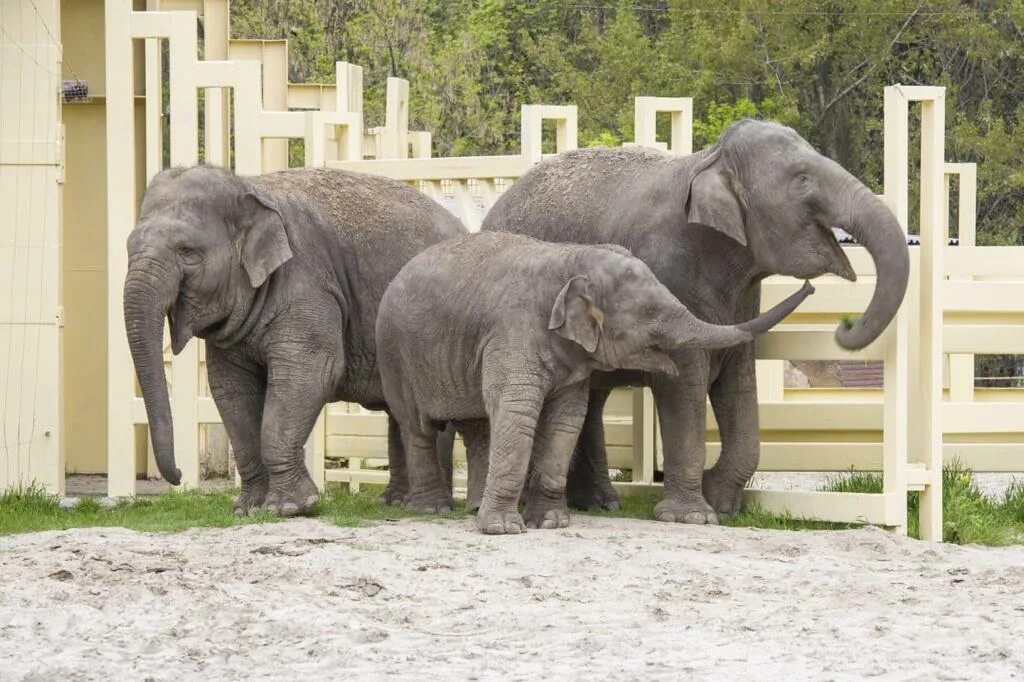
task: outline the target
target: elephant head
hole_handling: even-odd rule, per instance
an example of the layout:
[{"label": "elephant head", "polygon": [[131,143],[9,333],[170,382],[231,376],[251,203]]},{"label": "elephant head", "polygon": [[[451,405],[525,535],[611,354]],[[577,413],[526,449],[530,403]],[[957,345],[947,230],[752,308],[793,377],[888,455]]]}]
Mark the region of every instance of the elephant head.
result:
[{"label": "elephant head", "polygon": [[697,160],[684,165],[684,207],[687,222],[711,226],[747,246],[762,273],[811,278],[830,272],[851,281],[857,279],[851,265],[830,228],[842,227],[870,252],[877,270],[877,282],[869,307],[852,327],[840,326],[835,333],[838,344],[847,349],[861,349],[879,336],[896,313],[902,301],[908,281],[909,259],[905,236],[895,216],[873,192],[835,162],[817,152],[792,129],[772,122],[745,120],[732,125],[713,146],[699,153]]},{"label": "elephant head", "polygon": [[144,194],[138,221],[127,241],[129,265],[124,287],[124,314],[129,344],[145,404],[156,461],[163,477],[176,486],[181,475],[175,464],[171,414],[163,366],[162,342],[165,317],[169,320],[173,352],[178,355],[193,335],[228,346],[250,330],[266,291],[269,276],[292,256],[282,217],[273,201],[228,171],[207,167],[167,170],[156,176]]},{"label": "elephant head", "polygon": [[780,322],[815,290],[809,283],[770,310],[755,319],[736,325],[717,325],[700,320],[659,281],[645,263],[618,246],[604,246],[592,251],[581,269],[587,273],[571,276],[558,293],[550,314],[549,330],[579,345],[595,362],[599,369],[629,369],[679,375],[671,351],[688,348],[712,349],[729,347],[751,341]]}]

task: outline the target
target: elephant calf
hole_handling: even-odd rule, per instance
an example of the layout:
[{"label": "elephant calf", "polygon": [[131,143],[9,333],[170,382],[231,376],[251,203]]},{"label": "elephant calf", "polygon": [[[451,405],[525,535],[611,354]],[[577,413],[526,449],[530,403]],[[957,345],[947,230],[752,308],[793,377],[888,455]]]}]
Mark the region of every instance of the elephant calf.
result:
[{"label": "elephant calf", "polygon": [[[645,264],[620,246],[553,244],[514,234],[484,233],[456,238],[426,249],[402,269],[383,295],[376,325],[377,349],[385,398],[401,430],[411,487],[405,503],[420,509],[441,510],[451,507],[451,497],[434,449],[436,432],[446,422],[454,422],[465,439],[472,477],[484,461],[489,464],[477,524],[484,533],[523,533],[526,527],[553,528],[569,524],[564,492],[568,464],[587,410],[590,373],[596,370],[627,369],[678,374],[669,351],[682,347],[721,348],[747,342],[783,319],[813,290],[810,284],[759,318],[736,326],[711,325],[696,318],[659,282]],[[529,467],[531,480],[523,517],[516,509]]]}]

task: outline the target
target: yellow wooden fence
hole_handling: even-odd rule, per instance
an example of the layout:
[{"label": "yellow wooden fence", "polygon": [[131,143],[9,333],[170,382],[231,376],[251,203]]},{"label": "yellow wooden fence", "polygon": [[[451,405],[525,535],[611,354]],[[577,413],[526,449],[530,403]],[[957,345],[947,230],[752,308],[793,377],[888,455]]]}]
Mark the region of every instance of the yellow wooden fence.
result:
[{"label": "yellow wooden fence", "polygon": [[[758,366],[763,470],[834,471],[852,468],[884,472],[884,493],[877,495],[752,490],[749,496],[770,509],[838,521],[865,521],[905,531],[907,490],[922,491],[922,537],[941,538],[941,463],[954,455],[978,470],[1024,470],[1024,391],[973,388],[973,354],[1024,351],[1024,252],[1017,247],[974,247],[974,165],[945,163],[943,88],[893,86],[885,89],[885,199],[905,228],[912,209],[920,214],[921,247],[912,247],[911,283],[903,309],[878,341],[858,353],[844,352],[832,339],[839,318],[864,311],[875,283],[872,261],[861,247],[846,248],[859,279],[853,284],[826,276],[816,281],[817,292],[792,317],[758,342]],[[136,178],[148,179],[160,170],[163,149],[169,149],[171,164],[190,165],[199,159],[197,94],[205,92],[205,161],[225,165],[232,156],[236,172],[252,175],[288,166],[287,138],[303,140],[305,165],[338,167],[388,176],[412,184],[451,207],[473,231],[502,190],[544,157],[544,121],[555,121],[551,152],[576,148],[576,106],[523,105],[519,155],[430,159],[430,134],[408,130],[409,83],[388,78],[385,125],[368,128],[363,118],[362,69],[339,62],[334,85],[287,83],[287,41],[229,40],[227,0],[147,0],[147,11],[134,10],[129,0],[109,0],[104,4],[107,219],[107,470],[110,495],[131,495],[140,467],[138,429],[147,423],[124,336],[120,292],[127,263],[122,245],[132,227],[139,199]],[[385,481],[385,418],[352,405],[334,404],[326,409],[307,446],[307,463],[318,482],[364,483]],[[620,485],[625,492],[650,488],[660,456],[659,436],[649,390],[616,390],[606,416],[611,463],[633,471],[633,482]],[[186,485],[198,485],[202,427],[220,422],[204,381],[202,344],[196,343],[168,362],[178,461]],[[784,387],[782,360],[855,358],[885,361],[885,389],[793,389]],[[688,98],[637,97],[634,142],[684,156],[692,151],[692,101]],[[921,106],[921,205],[909,207],[909,107]],[[959,176],[959,247],[946,247],[949,177]],[[161,41],[168,42],[170,106],[169,141],[161,133]],[[800,283],[775,276],[764,283],[763,306],[771,307]],[[659,112],[670,114],[670,139],[658,141],[655,123]],[[717,427],[709,410],[709,465],[718,456]],[[49,464],[49,477],[35,476],[56,490],[62,480],[60,464]],[[203,18],[205,60],[198,59],[197,21]],[[144,149],[120,131],[144,129]],[[12,465],[9,446],[2,461],[24,481],[23,465]],[[138,82],[145,91],[144,108],[134,106]],[[325,459],[344,465],[325,469]]]}]

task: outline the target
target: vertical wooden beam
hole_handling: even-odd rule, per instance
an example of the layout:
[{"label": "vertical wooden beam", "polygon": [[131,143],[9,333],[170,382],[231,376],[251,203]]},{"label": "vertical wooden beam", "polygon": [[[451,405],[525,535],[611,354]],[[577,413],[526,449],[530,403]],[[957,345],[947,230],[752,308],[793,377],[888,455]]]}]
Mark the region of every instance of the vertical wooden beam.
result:
[{"label": "vertical wooden beam", "polygon": [[942,441],[942,359],[943,309],[941,299],[944,254],[946,246],[943,212],[945,201],[943,189],[944,177],[945,88],[931,88],[930,97],[922,100],[921,155],[921,337],[920,356],[923,362],[919,399],[926,405],[923,424],[927,438],[924,448],[916,455],[929,471],[931,481],[921,493],[920,514],[920,533],[923,540],[942,541]]},{"label": "vertical wooden beam", "polygon": [[[228,114],[229,108],[229,90],[225,88],[207,88],[205,92],[204,124],[205,128],[204,157],[207,164],[223,167],[228,164],[229,156]],[[208,61],[228,59],[229,33],[229,0],[203,0],[204,59]]]},{"label": "vertical wooden beam", "polygon": [[[976,165],[972,163],[945,163],[946,179],[945,193],[946,205],[943,215],[947,223],[946,235],[948,236],[949,201],[949,183],[950,175],[957,175],[959,179],[958,188],[959,205],[958,216],[958,249],[968,249],[976,246]],[[949,354],[949,376],[950,402],[970,402],[974,401],[975,359],[973,354]]]},{"label": "vertical wooden beam", "polygon": [[[197,18],[195,12],[172,12],[170,32],[170,161],[173,166],[192,166],[198,163],[198,119],[197,90],[193,76],[197,59]],[[182,486],[198,487],[200,479],[199,454],[199,429],[197,400],[199,393],[199,350],[197,341],[189,344],[172,360],[171,379],[171,399],[176,462],[182,473]]]},{"label": "vertical wooden beam", "polygon": [[[907,453],[909,422],[908,404],[909,396],[908,307],[917,305],[916,298],[909,293],[885,334],[883,434],[883,494],[893,501],[894,513],[888,520],[899,534],[906,534]],[[908,225],[908,106],[898,87],[892,86],[884,89],[884,181],[886,201],[906,234]],[[916,272],[912,269],[912,282]]]},{"label": "vertical wooden beam", "polygon": [[134,76],[131,31],[131,0],[108,0],[105,4],[106,158],[108,240],[107,259],[108,285],[107,305],[108,399],[107,463],[108,473],[108,495],[112,497],[130,496],[135,493],[135,449],[132,413],[134,390],[134,374],[124,326],[123,305],[123,284],[127,269],[127,254],[123,247],[135,222],[136,196],[134,137],[123,132],[134,130]]},{"label": "vertical wooden beam", "polygon": [[393,77],[388,77],[386,85],[386,117],[382,149],[379,158],[396,159],[405,159],[409,157],[408,131],[409,111],[409,84],[407,80]]}]

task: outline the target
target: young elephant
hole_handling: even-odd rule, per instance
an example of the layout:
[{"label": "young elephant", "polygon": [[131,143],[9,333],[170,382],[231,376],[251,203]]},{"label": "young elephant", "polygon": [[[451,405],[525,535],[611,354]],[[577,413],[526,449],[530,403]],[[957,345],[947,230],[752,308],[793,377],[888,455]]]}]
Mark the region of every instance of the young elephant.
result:
[{"label": "young elephant", "polygon": [[[477,525],[485,533],[521,533],[527,527],[554,528],[569,524],[564,492],[567,469],[587,408],[590,373],[621,368],[678,374],[669,350],[685,347],[721,348],[744,343],[778,323],[814,290],[810,284],[756,320],[733,326],[718,326],[696,319],[654,276],[648,267],[622,247],[551,244],[514,234],[482,233],[452,239],[424,250],[401,270],[382,297],[376,328],[377,349],[385,398],[402,432],[410,483],[407,504],[424,510],[450,509],[451,498],[434,450],[436,432],[444,422],[453,421],[464,436],[472,473],[490,456]],[[516,508],[533,454],[533,464],[523,520]]]}]

